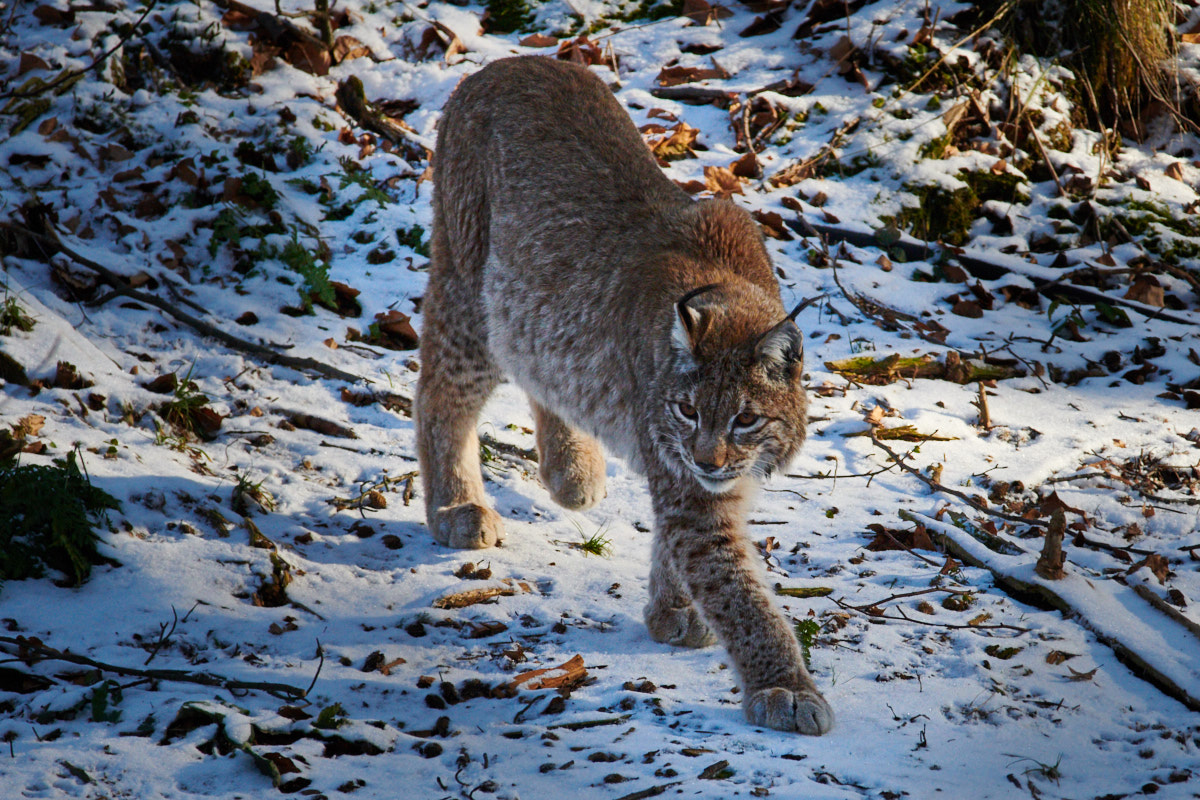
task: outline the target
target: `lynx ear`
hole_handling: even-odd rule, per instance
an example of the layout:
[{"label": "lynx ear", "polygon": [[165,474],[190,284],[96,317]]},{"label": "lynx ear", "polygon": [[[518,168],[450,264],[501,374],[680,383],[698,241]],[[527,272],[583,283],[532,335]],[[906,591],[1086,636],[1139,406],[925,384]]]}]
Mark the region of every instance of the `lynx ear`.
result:
[{"label": "lynx ear", "polygon": [[755,352],[756,358],[770,369],[778,369],[790,377],[797,377],[803,360],[803,336],[794,322],[800,312],[810,305],[826,297],[825,293],[802,301],[779,323],[763,335],[756,345]]},{"label": "lynx ear", "polygon": [[690,301],[699,295],[718,287],[716,283],[690,290],[675,303],[676,316],[672,331],[672,339],[676,349],[693,355],[697,345],[707,331],[711,320],[708,312],[704,308],[697,309],[689,305]]},{"label": "lynx ear", "polygon": [[755,347],[755,358],[772,372],[779,372],[790,378],[798,374],[803,360],[803,336],[791,317],[787,317],[761,336]]}]

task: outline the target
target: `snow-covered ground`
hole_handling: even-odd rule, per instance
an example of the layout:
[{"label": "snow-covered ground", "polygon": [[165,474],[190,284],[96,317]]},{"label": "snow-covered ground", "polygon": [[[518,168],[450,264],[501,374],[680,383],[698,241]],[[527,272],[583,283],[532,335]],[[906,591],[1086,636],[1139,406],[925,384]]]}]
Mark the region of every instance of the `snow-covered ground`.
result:
[{"label": "snow-covered ground", "polygon": [[[1065,68],[1028,57],[1003,61],[998,32],[967,40],[946,59],[957,71],[903,92],[971,29],[950,24],[959,3],[837,4],[731,5],[725,17],[689,2],[694,17],[635,18],[633,4],[546,2],[520,33],[481,32],[481,5],[346,2],[333,10],[344,59],[323,74],[237,3],[159,1],[153,8],[18,4],[0,14],[0,190],[8,225],[0,231],[4,290],[36,324],[0,336],[6,377],[0,423],[27,431],[21,464],[48,464],[77,448],[93,483],[120,500],[100,549],[110,560],[77,589],[43,578],[0,585],[0,797],[236,798],[280,791],[314,797],[485,798],[806,797],[1200,797],[1200,572],[1198,264],[1200,141],[1153,117],[1142,142],[1086,130]],[[723,186],[782,237],[769,239],[786,300],[830,295],[801,315],[812,404],[809,442],[789,472],[764,488],[749,524],[771,583],[813,595],[778,600],[814,636],[811,670],[838,714],[833,732],[815,739],[748,726],[722,650],[683,651],[651,642],[642,623],[652,512],[642,480],[610,460],[607,499],[586,514],[558,509],[536,479],[530,414],[519,391],[503,386],[481,419],[489,491],[509,530],[503,548],[466,554],[437,547],[426,532],[408,404],[420,368],[415,350],[396,349],[406,314],[419,334],[429,223],[428,152],[442,105],[460,77],[506,54],[556,51],[530,33],[555,34],[564,43],[599,20],[577,51],[609,83],[653,146],[678,133],[667,174],[703,195]],[[958,236],[979,278],[936,249],[904,259],[887,219],[919,234],[956,210],[940,203],[974,174],[1001,178]],[[875,378],[847,377],[838,361],[957,352],[1008,371],[986,390],[989,426],[980,425],[979,383],[918,377],[903,363]],[[111,295],[84,260],[132,280],[133,289],[237,337],[357,376],[353,381],[279,365],[203,334],[140,297]],[[205,396],[221,427],[203,439],[171,426],[152,380],[169,372]],[[338,111],[335,90],[349,76],[409,130],[387,145]],[[912,435],[884,442],[930,479],[1030,522],[1010,525],[898,469],[866,433],[905,425]],[[1066,576],[1056,582],[1033,574],[1044,522],[1066,510]],[[994,573],[1053,588],[1075,611],[1065,615],[1029,592],[1012,597]],[[308,299],[328,279],[360,292],[345,317]],[[587,672],[561,688],[540,688],[532,670],[560,667],[578,655]],[[966,532],[990,524],[1021,553],[995,553]],[[762,171],[739,179],[726,170],[744,158],[747,129]],[[828,247],[795,232],[800,219],[841,232]],[[198,675],[287,686],[244,688],[190,682]],[[48,219],[70,254],[27,234]],[[968,566],[941,548],[946,536],[990,567]],[[1138,657],[1164,678],[1151,684],[1115,651]],[[441,599],[486,588],[495,597],[458,607]],[[74,365],[86,385],[55,380],[59,361]],[[1180,63],[1194,76],[1199,46],[1183,43]],[[798,168],[829,145],[837,158]],[[1078,290],[1059,303],[1047,281]],[[697,105],[697,88],[730,93]],[[15,381],[9,362],[21,365],[34,387]],[[1169,681],[1194,707],[1163,693]]]}]

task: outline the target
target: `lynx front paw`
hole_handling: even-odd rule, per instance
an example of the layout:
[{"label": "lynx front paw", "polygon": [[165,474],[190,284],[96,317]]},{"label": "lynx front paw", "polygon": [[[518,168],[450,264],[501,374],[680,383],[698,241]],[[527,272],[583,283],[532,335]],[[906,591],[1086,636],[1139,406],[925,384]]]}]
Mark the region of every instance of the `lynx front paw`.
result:
[{"label": "lynx front paw", "polygon": [[500,543],[504,537],[502,518],[492,509],[473,503],[465,503],[438,509],[434,515],[432,530],[433,537],[440,544],[457,549],[482,549],[494,546]]},{"label": "lynx front paw", "polygon": [[693,606],[656,608],[647,604],[644,615],[646,624],[652,639],[658,642],[684,647],[699,648],[710,646],[717,641],[716,637]]},{"label": "lynx front paw", "polygon": [[543,483],[551,494],[556,503],[570,510],[584,510],[593,506],[606,496],[604,452],[593,441],[582,442],[574,442],[572,446],[557,452],[541,454],[542,462],[539,472]]},{"label": "lynx front paw", "polygon": [[751,724],[784,731],[795,731],[810,735],[822,735],[832,728],[834,718],[832,710],[827,701],[814,689],[802,689],[792,690],[779,687],[771,687],[746,693],[744,708],[747,718]]}]

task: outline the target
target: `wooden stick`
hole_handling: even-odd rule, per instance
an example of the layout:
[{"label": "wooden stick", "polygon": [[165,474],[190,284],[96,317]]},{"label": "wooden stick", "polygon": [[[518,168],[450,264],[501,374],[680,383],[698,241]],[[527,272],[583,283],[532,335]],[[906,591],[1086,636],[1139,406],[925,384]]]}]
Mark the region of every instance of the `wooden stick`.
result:
[{"label": "wooden stick", "polygon": [[90,667],[119,675],[135,676],[155,680],[192,683],[235,691],[263,691],[274,696],[290,700],[301,699],[307,694],[306,690],[285,683],[244,681],[229,678],[212,673],[170,669],[143,669],[110,664],[50,647],[32,638],[0,636],[0,643],[11,644],[19,648],[18,656],[27,661],[61,661]]},{"label": "wooden stick", "polygon": [[501,585],[487,586],[443,596],[433,602],[433,607],[440,609],[457,609],[484,602],[502,596],[511,596],[521,593],[534,592],[534,587],[528,582],[504,579]]}]

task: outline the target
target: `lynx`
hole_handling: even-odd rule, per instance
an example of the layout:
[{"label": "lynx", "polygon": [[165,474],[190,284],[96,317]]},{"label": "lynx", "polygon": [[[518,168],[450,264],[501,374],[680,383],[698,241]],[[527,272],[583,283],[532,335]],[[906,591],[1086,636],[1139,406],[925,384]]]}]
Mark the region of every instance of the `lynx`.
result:
[{"label": "lynx", "polygon": [[429,529],[437,542],[456,549],[496,546],[504,536],[502,518],[488,505],[480,471],[477,416],[497,384],[505,377],[527,393],[534,416],[540,476],[555,501],[569,509],[587,509],[605,496],[605,447],[647,477],[656,519],[644,620],[653,640],[690,648],[723,642],[743,683],[744,711],[751,724],[816,735],[830,730],[834,715],[807,671],[793,630],[765,587],[756,548],[746,535],[744,519],[758,483],[787,464],[805,439],[807,399],[801,381],[803,346],[800,331],[785,310],[760,231],[748,214],[725,201],[695,201],[664,176],[632,122],[605,85],[585,67],[538,57],[499,60],[462,81],[446,105],[437,137],[431,274],[422,306],[424,317],[416,411],[418,450]]}]

